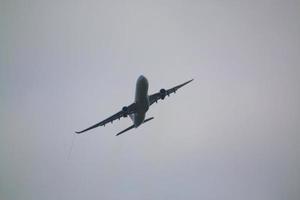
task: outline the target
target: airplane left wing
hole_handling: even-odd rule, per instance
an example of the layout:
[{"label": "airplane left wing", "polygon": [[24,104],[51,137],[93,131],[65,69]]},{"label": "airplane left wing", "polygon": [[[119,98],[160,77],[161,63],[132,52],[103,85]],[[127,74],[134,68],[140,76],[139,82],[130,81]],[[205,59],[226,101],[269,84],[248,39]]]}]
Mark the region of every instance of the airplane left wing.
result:
[{"label": "airplane left wing", "polygon": [[106,126],[104,125],[110,122],[112,123],[114,120],[119,119],[122,117],[127,117],[127,116],[136,112],[136,105],[137,104],[133,103],[127,107],[123,107],[123,109],[110,117],[92,126],[81,131],[78,131],[75,133],[79,134],[84,132],[90,130],[99,126]]},{"label": "airplane left wing", "polygon": [[161,99],[163,100],[166,96],[168,96],[173,93],[176,93],[177,90],[187,84],[191,82],[192,81],[194,80],[192,79],[186,82],[169,89],[168,90],[162,89],[160,91],[149,96],[149,101],[151,106],[154,102],[156,102]]}]

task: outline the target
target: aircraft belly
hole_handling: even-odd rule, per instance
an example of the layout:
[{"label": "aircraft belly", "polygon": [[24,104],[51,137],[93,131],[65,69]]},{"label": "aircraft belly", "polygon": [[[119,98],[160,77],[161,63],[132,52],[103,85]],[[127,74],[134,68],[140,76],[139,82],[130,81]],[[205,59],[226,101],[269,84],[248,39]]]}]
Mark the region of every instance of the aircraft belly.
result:
[{"label": "aircraft belly", "polygon": [[134,115],[134,123],[135,127],[137,127],[141,124],[142,124],[145,118],[145,114],[149,108],[148,88],[148,83],[147,79],[143,76],[140,76],[138,80],[137,81],[136,87],[135,100],[137,108],[137,112]]},{"label": "aircraft belly", "polygon": [[135,127],[137,127],[143,123],[145,118],[145,113],[136,113],[134,116],[134,123]]}]

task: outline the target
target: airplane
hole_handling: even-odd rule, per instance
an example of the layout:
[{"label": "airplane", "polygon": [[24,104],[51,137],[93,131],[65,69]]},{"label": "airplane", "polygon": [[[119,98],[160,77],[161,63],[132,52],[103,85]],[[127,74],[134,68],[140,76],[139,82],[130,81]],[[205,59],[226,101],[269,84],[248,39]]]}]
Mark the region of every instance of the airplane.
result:
[{"label": "airplane", "polygon": [[193,79],[169,89],[168,90],[164,89],[160,89],[160,91],[151,95],[148,95],[148,86],[149,86],[147,78],[142,75],[138,77],[136,84],[135,96],[135,100],[132,104],[123,107],[120,111],[104,120],[92,126],[81,131],[76,131],[75,133],[79,134],[95,128],[99,126],[104,126],[109,122],[113,123],[114,120],[119,119],[123,117],[125,118],[129,116],[133,122],[133,125],[118,133],[115,135],[117,136],[131,129],[136,128],[145,123],[155,118],[151,117],[145,120],[146,113],[151,105],[158,102],[159,99],[164,100],[166,96],[168,96],[173,93],[176,93],[177,90],[187,84],[193,81]]}]

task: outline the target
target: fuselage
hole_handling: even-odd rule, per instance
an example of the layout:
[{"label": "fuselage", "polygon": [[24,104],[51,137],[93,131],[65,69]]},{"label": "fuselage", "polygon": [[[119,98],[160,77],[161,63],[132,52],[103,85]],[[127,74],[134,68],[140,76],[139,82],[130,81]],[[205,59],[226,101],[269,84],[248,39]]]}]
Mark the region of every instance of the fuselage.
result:
[{"label": "fuselage", "polygon": [[135,101],[137,108],[137,112],[131,116],[131,118],[133,121],[135,127],[137,127],[143,123],[145,119],[146,112],[148,111],[149,107],[148,87],[148,81],[145,77],[141,75],[137,80],[136,85],[135,97]]}]

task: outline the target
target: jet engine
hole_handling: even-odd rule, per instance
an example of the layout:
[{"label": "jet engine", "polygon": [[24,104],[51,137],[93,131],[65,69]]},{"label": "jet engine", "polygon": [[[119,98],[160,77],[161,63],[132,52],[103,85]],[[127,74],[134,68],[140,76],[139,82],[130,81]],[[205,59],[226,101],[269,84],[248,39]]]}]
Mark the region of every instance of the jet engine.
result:
[{"label": "jet engine", "polygon": [[164,99],[167,93],[165,89],[161,89],[160,91],[160,95],[162,100]]},{"label": "jet engine", "polygon": [[128,107],[126,106],[125,105],[122,109],[122,110],[124,113],[123,112],[123,117],[127,117],[128,115]]}]

